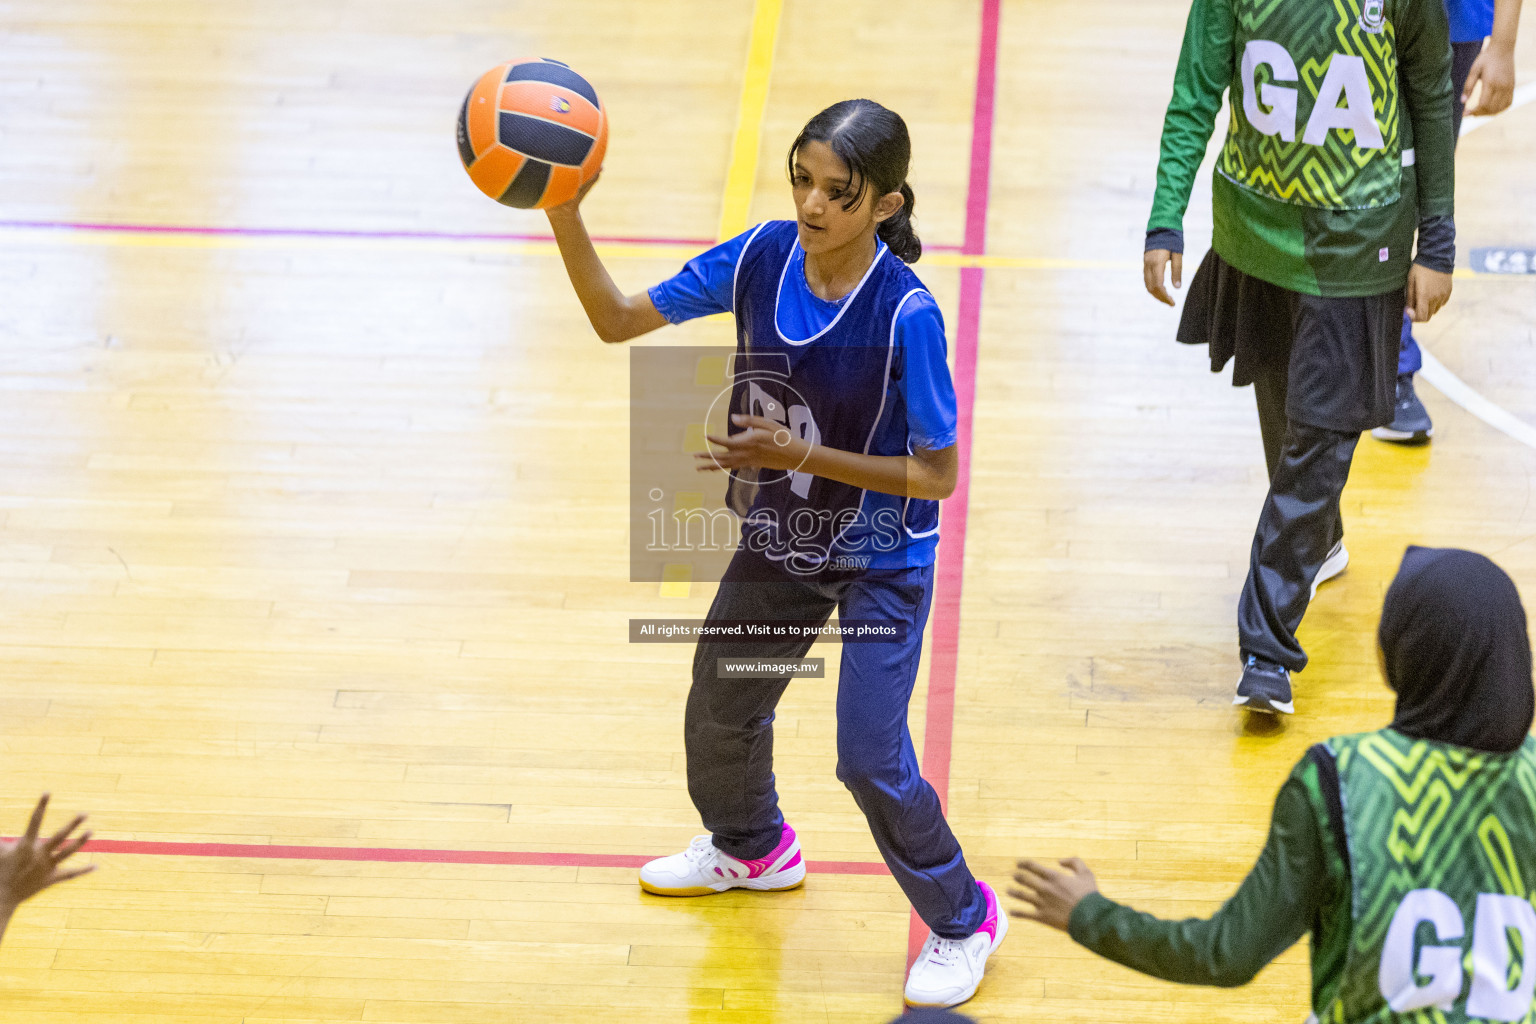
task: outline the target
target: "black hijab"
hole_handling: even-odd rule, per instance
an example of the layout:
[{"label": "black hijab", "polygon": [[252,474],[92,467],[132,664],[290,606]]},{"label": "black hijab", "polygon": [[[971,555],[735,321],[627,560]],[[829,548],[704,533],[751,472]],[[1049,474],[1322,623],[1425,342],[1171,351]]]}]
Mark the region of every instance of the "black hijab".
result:
[{"label": "black hijab", "polygon": [[1525,613],[1512,579],[1488,558],[1470,551],[1410,546],[1386,595],[1378,635],[1389,683],[1398,695],[1393,728],[1407,736],[1444,742],[1487,752],[1509,752],[1518,748],[1531,730],[1536,699],[1532,675],[1532,657]]}]

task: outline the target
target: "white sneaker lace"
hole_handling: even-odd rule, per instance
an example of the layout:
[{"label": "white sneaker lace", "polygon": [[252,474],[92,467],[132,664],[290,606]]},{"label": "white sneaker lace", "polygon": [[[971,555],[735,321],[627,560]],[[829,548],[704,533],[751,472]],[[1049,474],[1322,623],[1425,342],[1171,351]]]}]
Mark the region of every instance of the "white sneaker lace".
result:
[{"label": "white sneaker lace", "polygon": [[960,940],[942,938],[930,933],[927,950],[923,959],[944,967],[954,967],[964,959],[963,945]]},{"label": "white sneaker lace", "polygon": [[712,863],[719,853],[718,848],[714,846],[711,835],[706,834],[694,837],[689,846],[683,853],[685,860],[694,866],[703,867]]}]

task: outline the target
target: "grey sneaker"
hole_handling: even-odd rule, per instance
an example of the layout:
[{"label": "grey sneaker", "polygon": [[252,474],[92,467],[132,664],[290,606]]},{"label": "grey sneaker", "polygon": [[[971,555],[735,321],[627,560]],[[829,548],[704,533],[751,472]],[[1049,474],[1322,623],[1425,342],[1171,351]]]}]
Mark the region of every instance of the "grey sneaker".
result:
[{"label": "grey sneaker", "polygon": [[1237,692],[1233,703],[1261,713],[1294,714],[1289,672],[1285,667],[1245,652],[1243,671],[1237,686]]},{"label": "grey sneaker", "polygon": [[1370,433],[1378,440],[1407,445],[1426,445],[1433,436],[1434,428],[1429,414],[1415,393],[1412,374],[1398,375],[1393,420],[1386,426],[1374,428]]},{"label": "grey sneaker", "polygon": [[1341,539],[1332,548],[1322,564],[1311,586],[1310,598],[1315,598],[1319,586],[1341,574],[1347,566],[1349,559],[1349,554]]}]

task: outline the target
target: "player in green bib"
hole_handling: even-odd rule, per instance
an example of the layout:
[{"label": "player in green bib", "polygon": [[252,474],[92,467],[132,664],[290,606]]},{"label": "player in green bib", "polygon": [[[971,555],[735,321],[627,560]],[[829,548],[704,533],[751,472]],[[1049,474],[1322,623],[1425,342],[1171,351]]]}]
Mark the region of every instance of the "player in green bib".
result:
[{"label": "player in green bib", "polygon": [[1230,127],[1213,175],[1214,240],[1191,285],[1177,336],[1182,343],[1208,344],[1213,371],[1232,361],[1234,385],[1254,385],[1271,488],[1259,520],[1237,614],[1242,675],[1234,702],[1263,712],[1293,712],[1290,673],[1304,669],[1308,659],[1295,634],[1316,587],[1348,564],[1338,503],[1360,433],[1392,421],[1404,307],[1421,323],[1449,297],[1454,259],[1451,52],[1443,0],[1193,0],[1162,138],[1156,192],[1145,243],[1144,280],[1149,293],[1172,306],[1164,281],[1169,265],[1176,288],[1182,278],[1183,214],[1224,93],[1230,93]]},{"label": "player in green bib", "polygon": [[1241,986],[1306,933],[1311,935],[1312,1011],[1321,1024],[1405,1021],[1454,1024],[1473,1019],[1514,1022],[1531,1020],[1536,973],[1536,741],[1529,735],[1536,696],[1525,613],[1511,578],[1483,556],[1461,550],[1410,548],[1386,597],[1378,635],[1384,672],[1397,697],[1396,715],[1387,729],[1332,739],[1309,750],[1280,789],[1266,846],[1238,890],[1212,918],[1165,922],[1099,895],[1093,875],[1080,860],[1062,861],[1065,872],[1022,860],[1011,895],[1023,902],[1013,915],[1057,926],[1095,953],[1171,982]]}]

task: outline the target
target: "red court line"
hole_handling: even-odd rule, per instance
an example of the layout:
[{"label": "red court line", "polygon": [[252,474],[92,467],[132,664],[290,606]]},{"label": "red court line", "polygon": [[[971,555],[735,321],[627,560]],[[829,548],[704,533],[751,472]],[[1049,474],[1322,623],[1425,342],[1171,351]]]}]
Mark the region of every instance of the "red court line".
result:
[{"label": "red court line", "polygon": [[[654,857],[649,856],[552,852],[301,846],[281,845],[111,840],[92,840],[83,847],[85,852],[168,856],[404,863],[431,863],[542,866],[638,868]],[[808,870],[814,873],[857,875],[882,875],[889,873],[883,862],[807,861]]]},{"label": "red court line", "polygon": [[[955,381],[959,459],[956,490],[943,506],[943,526],[935,576],[932,647],[922,772],[938,793],[942,805],[947,809],[960,614],[969,497],[972,436],[984,269],[967,266],[960,271],[960,292],[956,339]],[[983,0],[982,36],[976,88],[970,173],[966,209],[964,254],[981,256],[985,251],[995,93],[997,40],[1000,0]]]},{"label": "red court line", "polygon": [[[984,272],[980,267],[962,268],[956,339],[956,390],[959,461],[956,490],[944,505],[944,524],[935,576],[932,650],[922,770],[947,810],[970,479],[970,460]],[[159,855],[386,862],[616,867],[636,868],[650,858],[629,855],[236,844],[93,840],[84,849],[94,852]],[[1000,0],[982,0],[982,19],[973,116],[973,131],[963,253],[978,256],[985,253],[995,102]],[[409,238],[464,240],[550,241],[539,235],[340,231],[312,229],[236,228],[0,220],[0,226],[89,231],[120,231],[294,237]],[[882,862],[810,861],[808,867],[812,872],[874,875],[888,873]],[[709,246],[713,240],[609,237],[593,240],[619,243]],[[914,911],[909,932],[909,967],[928,931]],[[953,250],[951,246],[931,245],[932,250]]]},{"label": "red court line", "polygon": [[[935,789],[946,812],[950,769],[970,481],[970,462],[984,272],[979,266],[960,269],[960,294],[956,335],[956,367],[954,379],[957,407],[958,469],[956,490],[944,504],[932,613],[932,643],[922,765],[923,775]],[[996,89],[998,40],[1001,0],[982,0],[981,29],[972,122],[973,126],[963,251],[967,256],[985,253]],[[908,966],[914,961],[929,930],[914,911],[909,930]]]},{"label": "red court line", "polygon": [[[303,228],[149,224],[0,219],[0,229],[27,229],[66,232],[99,233],[116,232],[151,235],[184,235],[218,237],[322,238],[365,240],[410,240],[518,242],[554,242],[553,235],[532,233],[461,232]],[[622,244],[668,246],[693,246],[703,250],[716,244],[714,239],[649,236],[593,235],[593,241],[602,244]],[[966,251],[963,246],[948,244],[926,244],[928,251],[956,252]]]}]

